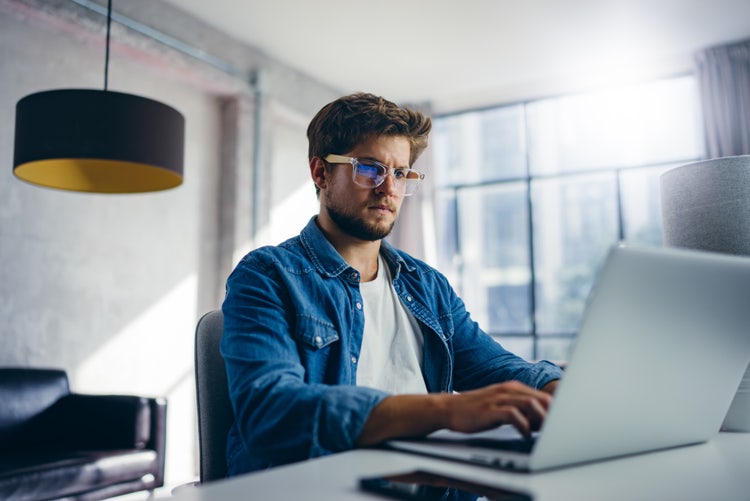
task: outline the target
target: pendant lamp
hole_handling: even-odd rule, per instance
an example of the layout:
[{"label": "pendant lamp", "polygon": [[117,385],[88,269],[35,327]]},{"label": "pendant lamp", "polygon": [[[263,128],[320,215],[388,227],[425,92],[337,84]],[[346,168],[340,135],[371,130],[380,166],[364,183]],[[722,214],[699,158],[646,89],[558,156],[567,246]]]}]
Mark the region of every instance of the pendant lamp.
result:
[{"label": "pendant lamp", "polygon": [[107,90],[112,0],[108,1],[104,90],[78,89],[65,89],[45,91],[28,95],[17,102],[14,153],[14,176],[32,184],[64,190],[101,193],[132,193],[158,191],[181,185],[183,178],[184,137],[184,118],[177,110],[157,101],[138,96]]}]

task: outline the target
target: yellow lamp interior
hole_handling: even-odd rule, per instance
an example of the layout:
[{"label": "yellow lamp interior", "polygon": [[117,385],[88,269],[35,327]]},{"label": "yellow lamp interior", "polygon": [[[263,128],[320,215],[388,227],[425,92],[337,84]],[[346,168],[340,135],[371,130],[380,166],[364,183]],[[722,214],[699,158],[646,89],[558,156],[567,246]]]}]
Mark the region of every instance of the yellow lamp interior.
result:
[{"label": "yellow lamp interior", "polygon": [[17,166],[14,170],[16,177],[31,183],[52,188],[84,192],[111,193],[132,193],[164,190],[180,185],[183,179],[174,172],[167,169],[141,163],[112,160],[79,158],[50,159],[28,162]]}]

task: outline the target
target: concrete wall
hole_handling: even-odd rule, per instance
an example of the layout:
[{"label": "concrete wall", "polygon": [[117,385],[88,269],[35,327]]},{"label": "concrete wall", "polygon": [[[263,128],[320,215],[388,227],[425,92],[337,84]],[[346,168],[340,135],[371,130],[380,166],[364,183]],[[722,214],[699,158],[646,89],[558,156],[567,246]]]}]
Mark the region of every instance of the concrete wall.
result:
[{"label": "concrete wall", "polygon": [[[212,54],[221,54],[233,69],[220,70],[113,22],[109,89],[147,96],[177,108],[186,118],[185,183],[176,189],[148,194],[122,195],[81,194],[35,187],[12,177],[15,102],[31,92],[59,88],[102,88],[105,18],[85,6],[62,0],[0,0],[0,233],[0,366],[62,367],[69,372],[73,389],[81,392],[134,393],[165,396],[169,401],[167,483],[187,482],[197,474],[193,368],[193,337],[195,322],[203,312],[220,306],[226,276],[243,252],[261,243],[274,243],[296,233],[315,209],[314,190],[307,174],[305,127],[314,112],[339,94],[188,17],[162,1],[134,0],[114,4],[117,12]],[[262,70],[264,91],[259,95],[249,83],[251,71]]]}]

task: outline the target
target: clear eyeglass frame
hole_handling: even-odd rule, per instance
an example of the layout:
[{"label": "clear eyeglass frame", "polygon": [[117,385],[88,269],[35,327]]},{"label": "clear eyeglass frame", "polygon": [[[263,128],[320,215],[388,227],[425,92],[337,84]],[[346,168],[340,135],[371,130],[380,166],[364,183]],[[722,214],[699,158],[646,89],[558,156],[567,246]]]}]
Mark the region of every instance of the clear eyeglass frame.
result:
[{"label": "clear eyeglass frame", "polygon": [[359,186],[367,188],[375,188],[384,183],[388,175],[392,177],[397,188],[402,189],[404,196],[410,196],[417,192],[425,175],[411,168],[391,168],[379,162],[372,160],[362,160],[358,158],[334,154],[329,154],[323,160],[330,164],[340,164],[347,163],[352,166],[352,181]]}]

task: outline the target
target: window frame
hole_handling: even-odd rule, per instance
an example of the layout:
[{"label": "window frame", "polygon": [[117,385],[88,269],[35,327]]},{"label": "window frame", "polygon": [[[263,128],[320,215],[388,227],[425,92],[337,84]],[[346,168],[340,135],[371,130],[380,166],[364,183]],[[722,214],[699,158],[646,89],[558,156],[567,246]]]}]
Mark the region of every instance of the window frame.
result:
[{"label": "window frame", "polygon": [[[437,121],[469,113],[493,113],[502,108],[521,107],[521,114],[523,122],[525,163],[523,174],[499,179],[472,181],[465,183],[448,183],[435,186],[436,200],[441,199],[452,200],[453,205],[447,213],[453,214],[452,229],[449,233],[452,240],[439,243],[445,243],[456,251],[450,268],[456,282],[454,286],[461,297],[465,286],[463,259],[463,244],[461,240],[461,216],[460,195],[462,190],[478,188],[494,188],[522,183],[527,213],[526,244],[529,261],[529,281],[530,329],[526,332],[519,331],[487,332],[499,341],[505,339],[512,343],[516,340],[526,339],[531,341],[531,354],[534,359],[538,359],[540,354],[540,341],[561,340],[569,343],[575,338],[576,330],[540,333],[537,323],[538,308],[537,295],[539,284],[537,280],[537,271],[538,265],[535,253],[535,214],[532,188],[536,180],[560,180],[566,178],[579,178],[593,174],[610,173],[614,175],[615,191],[615,210],[617,241],[625,240],[627,221],[624,213],[623,198],[623,176],[632,171],[657,172],[666,168],[698,161],[705,158],[705,144],[697,144],[696,149],[701,153],[680,158],[673,158],[668,161],[636,163],[628,165],[608,168],[571,170],[552,173],[532,173],[529,156],[529,131],[528,109],[530,105],[539,101],[566,98],[566,94],[550,98],[536,99],[474,109],[456,111],[440,115],[436,115],[432,118]],[[697,78],[693,73],[660,79],[655,82],[681,79],[687,77],[692,78],[697,85]],[[701,118],[696,116],[696,126],[701,130],[703,126]],[[694,104],[700,111],[700,102]],[[439,220],[435,228],[440,228]]]}]

